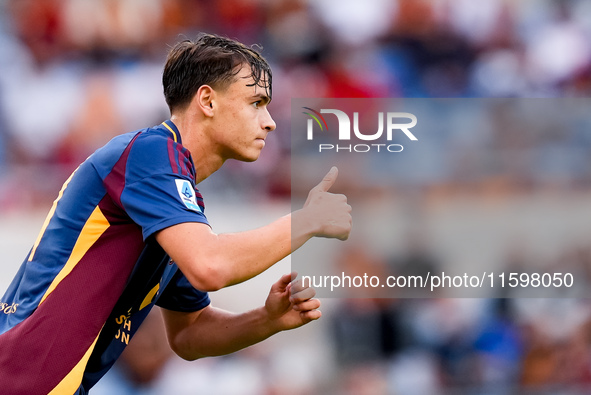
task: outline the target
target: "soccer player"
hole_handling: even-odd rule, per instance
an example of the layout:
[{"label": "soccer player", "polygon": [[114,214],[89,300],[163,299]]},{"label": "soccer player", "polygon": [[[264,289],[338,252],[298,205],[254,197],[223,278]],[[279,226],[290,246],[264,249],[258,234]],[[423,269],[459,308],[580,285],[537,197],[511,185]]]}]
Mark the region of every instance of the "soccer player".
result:
[{"label": "soccer player", "polygon": [[344,196],[327,192],[338,175],[334,167],[310,193],[304,207],[264,227],[240,233],[216,234],[211,229],[204,214],[204,202],[195,186],[220,168],[226,160],[256,161],[275,125],[266,107],[271,100],[271,70],[262,55],[238,42],[214,35],[202,35],[196,40],[179,42],[169,53],[163,72],[164,94],[172,116],[160,125],[118,136],[85,160],[63,185],[30,252],[0,303],[0,391],[4,394],[86,394],[116,360],[154,304],[161,306],[171,349],[186,360],[230,353],[258,342],[278,332],[296,328],[320,317],[319,304],[311,288],[296,287],[287,273],[273,285],[264,306],[242,314],[234,314],[212,307],[207,293],[255,277],[315,236],[346,239],[351,229],[350,207]]}]

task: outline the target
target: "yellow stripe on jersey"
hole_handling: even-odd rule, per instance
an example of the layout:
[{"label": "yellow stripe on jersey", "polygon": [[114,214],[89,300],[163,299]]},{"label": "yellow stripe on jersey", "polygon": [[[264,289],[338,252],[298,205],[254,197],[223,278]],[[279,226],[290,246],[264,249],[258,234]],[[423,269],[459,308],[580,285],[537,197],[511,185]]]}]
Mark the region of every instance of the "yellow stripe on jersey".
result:
[{"label": "yellow stripe on jersey", "polygon": [[47,296],[51,293],[68,274],[73,270],[76,265],[110,225],[108,221],[101,211],[98,205],[88,219],[81,231],[68,260],[62,269],[54,279],[42,298],[40,304],[45,300]]},{"label": "yellow stripe on jersey", "polygon": [[149,292],[142,302],[139,310],[141,310],[150,304],[156,293],[158,292],[160,284],[156,284],[156,286],[151,290]]},{"label": "yellow stripe on jersey", "polygon": [[174,130],[168,125],[164,122],[162,124],[169,130],[173,133],[174,142],[178,142],[177,140],[177,136]]},{"label": "yellow stripe on jersey", "polygon": [[48,395],[54,395],[73,394],[77,391],[80,386],[82,382],[84,372],[89,359],[93,351],[99,336],[100,336],[100,331],[99,333],[93,342],[84,355],[80,360],[74,367],[61,381]]},{"label": "yellow stripe on jersey", "polygon": [[76,169],[65,182],[62,187],[57,197],[54,201],[52,206],[47,216],[38,236],[29,256],[28,261],[32,261],[35,254],[37,248],[45,232],[47,227],[55,212],[57,205],[59,201],[63,195],[64,191],[74,175],[77,169]]}]

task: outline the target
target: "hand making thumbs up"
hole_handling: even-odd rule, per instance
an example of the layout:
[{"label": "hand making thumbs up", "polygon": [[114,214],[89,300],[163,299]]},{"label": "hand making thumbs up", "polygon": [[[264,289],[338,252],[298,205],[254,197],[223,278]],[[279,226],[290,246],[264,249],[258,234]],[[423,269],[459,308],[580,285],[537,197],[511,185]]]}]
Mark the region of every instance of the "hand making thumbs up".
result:
[{"label": "hand making thumbs up", "polygon": [[[335,182],[338,176],[338,169],[333,166],[317,186],[311,189],[302,210],[302,218],[297,220],[296,226],[309,226],[311,235],[318,237],[335,238],[341,240],[346,240],[349,236],[352,224],[351,207],[347,202],[347,197],[342,194],[335,194],[328,191]],[[304,222],[299,223],[300,219]]]}]

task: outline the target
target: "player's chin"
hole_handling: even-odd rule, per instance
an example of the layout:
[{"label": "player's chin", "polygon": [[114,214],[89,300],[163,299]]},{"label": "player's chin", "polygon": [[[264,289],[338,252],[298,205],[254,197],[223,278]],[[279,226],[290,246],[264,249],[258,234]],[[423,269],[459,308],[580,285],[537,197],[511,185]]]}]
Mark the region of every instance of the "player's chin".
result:
[{"label": "player's chin", "polygon": [[243,162],[253,162],[257,160],[258,158],[258,156],[254,158],[252,157],[246,157],[236,158],[239,160]]},{"label": "player's chin", "polygon": [[261,149],[254,149],[244,153],[235,159],[245,162],[253,162],[257,160],[260,156],[261,152]]}]

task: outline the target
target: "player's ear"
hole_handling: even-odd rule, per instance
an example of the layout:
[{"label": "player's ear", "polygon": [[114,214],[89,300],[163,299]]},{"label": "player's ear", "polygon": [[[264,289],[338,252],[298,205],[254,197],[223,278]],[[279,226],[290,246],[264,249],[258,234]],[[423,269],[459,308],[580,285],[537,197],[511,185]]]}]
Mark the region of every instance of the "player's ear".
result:
[{"label": "player's ear", "polygon": [[198,90],[193,100],[194,104],[197,108],[199,112],[200,111],[207,117],[212,117],[214,113],[214,106],[213,104],[216,94],[215,90],[208,85],[202,85]]}]

